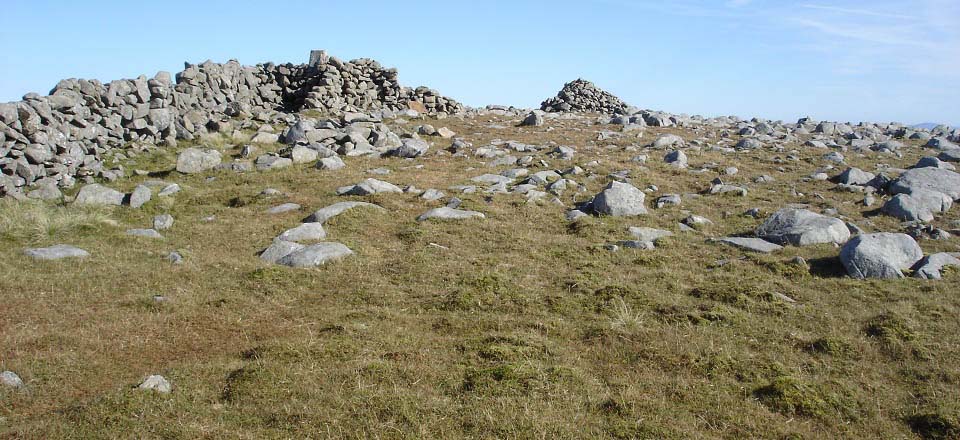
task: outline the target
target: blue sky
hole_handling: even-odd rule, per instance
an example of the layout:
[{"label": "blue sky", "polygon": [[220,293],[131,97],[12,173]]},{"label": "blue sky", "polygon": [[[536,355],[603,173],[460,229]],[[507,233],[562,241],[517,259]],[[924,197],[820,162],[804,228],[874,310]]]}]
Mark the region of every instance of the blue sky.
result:
[{"label": "blue sky", "polygon": [[848,1],[820,0],[779,1],[767,0],[424,1],[420,2],[356,1],[188,1],[142,2],[6,0],[0,23],[0,35],[5,46],[0,57],[0,101],[18,100],[25,92],[47,93],[61,78],[72,77],[108,80],[182,69],[184,62],[238,60],[246,65],[269,61],[303,63],[315,47],[344,59],[368,57],[398,68],[404,86],[428,85],[469,105],[504,104],[533,107],[557,92],[564,83],[578,77],[587,78],[638,107],[692,114],[754,116],[790,120],[807,115],[823,120],[960,123],[960,0]]}]

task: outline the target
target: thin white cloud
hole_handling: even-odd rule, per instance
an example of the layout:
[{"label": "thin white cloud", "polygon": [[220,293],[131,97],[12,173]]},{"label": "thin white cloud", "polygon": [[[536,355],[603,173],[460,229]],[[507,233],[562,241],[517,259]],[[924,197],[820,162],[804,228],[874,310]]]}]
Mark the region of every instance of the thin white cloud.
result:
[{"label": "thin white cloud", "polygon": [[888,12],[855,8],[848,8],[828,5],[812,4],[801,4],[800,7],[808,9],[814,9],[852,15],[856,15],[876,17],[892,18],[900,20],[916,20],[920,18],[902,13]]}]

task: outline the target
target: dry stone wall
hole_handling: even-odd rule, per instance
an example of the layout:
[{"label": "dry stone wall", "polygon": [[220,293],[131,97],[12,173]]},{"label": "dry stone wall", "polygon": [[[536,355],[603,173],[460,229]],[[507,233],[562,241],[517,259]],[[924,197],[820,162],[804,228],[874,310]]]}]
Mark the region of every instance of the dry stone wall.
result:
[{"label": "dry stone wall", "polygon": [[188,64],[173,78],[165,71],[151,78],[121,79],[104,84],[97,80],[67,79],[60,81],[46,97],[32,92],[18,102],[0,103],[0,195],[21,195],[23,187],[72,187],[77,179],[97,177],[105,171],[102,158],[109,150],[132,144],[176,145],[177,140],[193,139],[195,135],[218,130],[218,123],[225,117],[249,117],[266,112],[314,109],[335,113],[352,111],[369,112],[389,112],[413,108],[432,114],[455,114],[464,111],[461,104],[426,87],[413,89],[400,86],[396,69],[384,68],[374,60],[362,59],[344,62],[321,51],[312,51],[309,64],[262,64],[246,67],[237,62]]}]

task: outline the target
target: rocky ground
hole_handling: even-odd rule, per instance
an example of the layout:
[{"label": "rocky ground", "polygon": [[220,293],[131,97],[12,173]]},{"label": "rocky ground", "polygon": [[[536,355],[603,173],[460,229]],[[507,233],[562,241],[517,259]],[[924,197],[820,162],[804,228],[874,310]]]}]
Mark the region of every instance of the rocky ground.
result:
[{"label": "rocky ground", "polygon": [[699,118],[633,109],[585,81],[575,81],[535,112],[495,106],[437,118],[409,110],[392,113],[274,113],[258,118],[238,116],[174,147],[133,146],[104,152],[104,168],[120,172],[70,187],[25,188],[24,200],[0,199],[0,385],[0,438],[115,437],[119,433],[168,438],[358,437],[815,438],[956,438],[960,433],[960,355],[958,210],[949,208],[960,195],[956,132],[915,130],[900,126]]}]

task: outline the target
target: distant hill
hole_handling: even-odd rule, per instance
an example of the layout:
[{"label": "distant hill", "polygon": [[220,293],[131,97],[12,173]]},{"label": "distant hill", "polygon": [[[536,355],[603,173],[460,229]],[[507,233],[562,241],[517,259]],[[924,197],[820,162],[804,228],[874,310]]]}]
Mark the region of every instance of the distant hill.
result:
[{"label": "distant hill", "polygon": [[[922,123],[913,125],[910,127],[917,128],[921,128],[930,130],[938,126],[939,125],[944,125],[946,124],[928,122],[926,123]],[[952,126],[950,127],[954,127],[956,126]]]}]

